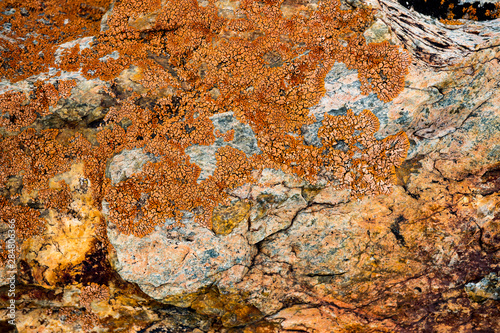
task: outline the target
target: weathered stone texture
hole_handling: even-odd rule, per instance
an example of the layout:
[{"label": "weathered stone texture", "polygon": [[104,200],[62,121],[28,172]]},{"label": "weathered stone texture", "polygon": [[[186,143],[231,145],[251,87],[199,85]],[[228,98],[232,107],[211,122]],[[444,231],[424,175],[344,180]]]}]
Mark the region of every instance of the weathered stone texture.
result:
[{"label": "weathered stone texture", "polygon": [[[476,23],[467,22],[453,30],[389,1],[373,0],[372,5],[381,10],[378,20],[365,35],[369,41],[393,40],[403,43],[414,58],[402,93],[392,101],[384,104],[374,94],[362,95],[356,72],[337,62],[325,79],[326,95],[310,112],[318,121],[301,129],[308,144],[322,145],[316,133],[325,114],[340,115],[351,109],[357,114],[368,107],[381,121],[377,139],[405,130],[412,144],[407,159],[397,171],[397,181],[392,194],[354,199],[347,190],[340,191],[324,183],[312,184],[277,170],[266,169],[252,175],[257,182],[230,190],[230,203],[215,209],[212,230],[195,223],[192,214],[186,212],[181,227],[168,220],[144,238],[121,234],[111,222],[107,223],[108,248],[95,247],[98,222],[109,214],[106,201],[99,211],[86,190],[89,184],[79,164],[51,181],[65,180],[72,191],[69,213],[47,212],[47,231],[22,244],[20,282],[24,285],[19,300],[28,304],[19,316],[19,332],[76,332],[82,327],[65,319],[59,310],[70,307],[82,317],[90,312],[102,320],[95,325],[114,332],[125,326],[131,332],[500,332],[500,63],[500,22]],[[40,126],[59,127],[69,122],[84,127],[99,119],[113,102],[100,92],[109,86],[99,81],[85,81],[82,77],[69,98],[61,101]],[[215,129],[223,133],[234,129],[234,139],[227,143],[221,136],[210,146],[193,145],[185,151],[202,170],[199,181],[211,176],[216,168],[215,151],[225,145],[240,149],[249,156],[260,151],[250,126],[240,123],[229,111],[211,118]],[[109,159],[106,176],[115,184],[132,176],[156,158],[140,149],[125,150]],[[110,286],[110,300],[92,303],[92,311],[78,308],[80,287],[89,284],[96,270],[98,282]],[[134,82],[135,68],[123,72],[114,88],[118,94],[142,89]],[[138,17],[130,24],[147,30],[155,19],[154,13]],[[218,1],[220,12],[229,18],[235,15],[236,2]],[[16,89],[30,91],[31,85],[25,81],[16,84]],[[6,269],[0,269],[2,285],[6,284]],[[1,91],[13,88],[3,81]],[[294,4],[284,3],[285,13]]]}]

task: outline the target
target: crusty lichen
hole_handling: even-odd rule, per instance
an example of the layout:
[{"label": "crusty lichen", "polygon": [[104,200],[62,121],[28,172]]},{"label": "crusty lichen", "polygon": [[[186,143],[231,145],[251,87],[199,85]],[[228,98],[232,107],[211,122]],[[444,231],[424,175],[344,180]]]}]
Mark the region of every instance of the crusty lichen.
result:
[{"label": "crusty lichen", "polygon": [[40,1],[3,0],[0,4],[1,21],[4,27],[11,27],[2,31],[0,39],[0,50],[2,54],[0,58],[1,76],[13,81],[18,81],[48,70],[53,64],[55,60],[55,52],[59,45],[83,36],[98,34],[100,26],[100,19],[109,6],[111,0],[94,0],[72,1],[48,0]]},{"label": "crusty lichen", "polygon": [[[233,16],[220,16],[215,1],[211,0],[200,6],[195,0],[161,1],[116,1],[103,30],[98,32],[97,22],[109,4],[103,0],[88,0],[81,6],[69,1],[56,11],[54,0],[46,1],[45,19],[53,23],[53,32],[45,24],[34,26],[41,8],[10,0],[0,5],[1,10],[16,8],[14,16],[3,16],[14,26],[7,39],[1,39],[2,52],[14,51],[13,56],[3,61],[2,77],[17,80],[45,71],[49,66],[68,71],[80,71],[86,78],[98,78],[117,84],[116,76],[134,64],[137,91],[127,90],[118,95],[109,88],[106,93],[117,101],[104,118],[105,124],[91,137],[77,133],[70,140],[55,129],[38,131],[33,128],[37,120],[50,113],[50,106],[56,105],[60,97],[67,97],[73,82],[60,82],[56,85],[39,83],[34,97],[28,98],[17,92],[7,92],[0,101],[1,124],[6,133],[0,144],[3,162],[0,168],[0,183],[4,185],[9,177],[22,176],[24,192],[38,190],[43,207],[64,210],[65,201],[51,202],[57,193],[48,189],[48,179],[67,170],[74,161],[83,161],[96,206],[106,199],[110,208],[109,220],[122,232],[142,237],[170,217],[180,222],[184,210],[194,212],[199,223],[211,228],[212,212],[217,205],[227,203],[229,190],[252,180],[252,169],[275,168],[298,175],[314,183],[320,177],[328,179],[340,188],[351,188],[354,195],[389,193],[395,170],[404,159],[409,146],[407,136],[402,132],[378,142],[373,136],[379,127],[377,118],[367,110],[356,116],[350,111],[344,116],[333,117],[326,115],[319,133],[323,147],[306,145],[300,127],[316,122],[307,109],[316,104],[325,92],[324,79],[331,66],[337,61],[357,70],[364,95],[374,91],[382,101],[390,101],[403,89],[409,58],[406,52],[388,43],[366,44],[362,34],[372,21],[373,13],[370,8],[341,9],[338,1],[323,1],[318,5],[306,4],[295,14],[282,15],[282,1],[241,1]],[[211,145],[219,135],[227,142],[233,140],[235,132],[215,133],[209,116],[231,110],[241,122],[252,126],[262,154],[249,156],[234,148],[224,147],[217,152],[217,168],[212,176],[199,182],[200,167],[190,162],[184,150],[191,145]],[[106,162],[121,150],[139,148],[158,157],[156,161],[146,164],[141,172],[115,185],[105,177]],[[84,35],[95,35],[91,48],[84,48],[77,44],[62,51],[57,63],[53,54],[58,44]],[[43,49],[44,57],[35,63],[26,62]],[[34,28],[39,34],[29,35],[24,25]],[[29,36],[23,44],[18,41],[19,36]],[[338,149],[338,142],[344,142],[347,149]]]},{"label": "crusty lichen", "polygon": [[80,289],[80,305],[90,310],[90,306],[92,302],[96,301],[97,302],[101,301],[108,300],[110,296],[109,288],[107,286],[94,283],[93,283]]},{"label": "crusty lichen", "polygon": [[[333,180],[337,181],[340,188],[351,188],[354,195],[370,195],[382,193],[387,194],[391,192],[391,186],[395,181],[395,168],[400,166],[406,157],[409,146],[408,138],[404,132],[397,133],[380,141],[375,139],[373,135],[379,128],[379,121],[371,111],[365,110],[357,116],[348,110],[346,116],[335,116],[325,115],[323,126],[319,129],[318,136],[323,140],[323,147],[321,153],[324,159],[323,164],[327,173]],[[347,146],[348,150],[339,150],[334,148],[340,140]]]}]

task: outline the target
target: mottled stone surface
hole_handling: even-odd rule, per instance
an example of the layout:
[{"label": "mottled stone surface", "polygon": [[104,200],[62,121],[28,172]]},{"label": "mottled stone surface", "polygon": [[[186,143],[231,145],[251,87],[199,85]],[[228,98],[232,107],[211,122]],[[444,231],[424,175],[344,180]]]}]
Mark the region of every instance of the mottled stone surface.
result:
[{"label": "mottled stone surface", "polygon": [[244,222],[248,218],[251,207],[251,203],[247,200],[239,200],[227,206],[220,206],[215,208],[214,213],[212,220],[213,225],[212,230],[218,235],[226,235],[232,232],[235,227]]},{"label": "mottled stone surface", "polygon": [[84,123],[81,125],[88,125],[97,120],[103,118],[110,104],[112,103],[110,98],[105,95],[103,89],[108,85],[100,80],[83,80],[77,84],[70,98],[60,100],[56,106],[52,109],[52,115],[45,120],[48,124],[46,126],[56,127],[57,126],[61,127],[66,123]]},{"label": "mottled stone surface", "polygon": [[[116,232],[111,224],[108,227],[108,236],[110,241],[117,253],[117,261],[116,270],[125,280],[136,283],[149,295],[156,299],[161,299],[182,294],[187,294],[196,292],[201,288],[212,285],[226,274],[235,274],[234,270],[226,272],[236,266],[246,266],[250,264],[253,252],[245,237],[239,229],[226,236],[216,235],[210,230],[194,222],[190,214],[185,214],[188,216],[182,221],[184,226],[168,230],[164,228],[174,221],[167,222],[166,226],[157,228],[154,232],[142,238],[138,238],[132,235],[124,235]],[[237,280],[242,276],[230,275],[229,278]]]},{"label": "mottled stone surface", "polygon": [[[105,201],[100,211],[85,190],[88,183],[80,164],[51,181],[65,180],[72,192],[71,211],[65,214],[47,211],[47,230],[21,245],[18,301],[26,305],[18,314],[19,332],[80,332],[83,326],[66,318],[61,309],[70,308],[80,316],[95,315],[93,325],[103,331],[182,332],[500,332],[499,272],[500,262],[500,22],[467,23],[452,30],[431,19],[409,11],[391,1],[371,1],[382,13],[365,36],[371,41],[389,40],[405,44],[414,59],[403,91],[393,102],[383,103],[374,94],[362,95],[356,73],[337,62],[325,79],[326,96],[311,110],[318,122],[301,128],[308,144],[321,145],[316,133],[325,114],[338,115],[351,108],[356,114],[369,108],[381,121],[377,139],[405,130],[412,144],[407,159],[397,173],[397,183],[392,194],[352,200],[348,190],[340,191],[321,183],[313,185],[277,170],[266,169],[252,176],[258,181],[230,191],[230,204],[215,209],[212,231],[193,222],[192,216],[186,213],[182,227],[169,228],[170,220],[143,238],[121,234],[108,222],[109,247],[96,246],[96,223],[108,213]],[[102,117],[110,103],[100,92],[105,84],[62,73],[81,80],[73,90],[71,99],[61,101],[41,126],[56,127],[67,121],[85,126]],[[216,149],[228,144],[250,155],[260,152],[250,127],[239,123],[230,111],[210,118],[220,133],[235,129],[234,141],[226,142],[221,137],[211,146],[190,146],[186,151],[202,171],[200,182],[214,172]],[[109,160],[107,174],[114,184],[131,176],[156,158],[136,149],[123,151]],[[111,288],[109,300],[92,303],[91,311],[79,308],[80,288],[96,281]],[[116,92],[125,94],[127,87],[140,93],[142,88],[133,80],[138,70],[132,66],[117,79]],[[21,81],[14,86],[2,81],[0,89],[31,90],[33,82]],[[237,2],[217,1],[223,15],[234,15]],[[138,18],[136,23],[147,27],[154,16]],[[284,2],[283,11],[288,11],[294,3]],[[430,36],[413,37],[424,29]],[[6,270],[1,269],[0,277],[5,285]],[[431,41],[443,41],[439,47]]]},{"label": "mottled stone surface", "polygon": [[498,301],[500,298],[500,281],[498,277],[495,273],[491,273],[485,277],[477,283],[473,283],[473,282],[466,284],[465,289],[468,296],[474,301],[480,303],[489,300],[489,299]]},{"label": "mottled stone surface", "polygon": [[260,188],[258,187],[252,188],[251,197],[256,203],[250,212],[248,234],[249,240],[251,244],[256,244],[273,234],[281,230],[288,228],[292,223],[298,211],[304,208],[307,204],[306,200],[302,197],[300,188],[288,188],[280,184],[266,188]]},{"label": "mottled stone surface", "polygon": [[[280,319],[282,329],[321,332],[335,332],[350,329],[376,329],[426,331],[425,327],[438,332],[485,330],[498,331],[498,301],[494,301],[497,289],[496,274],[499,270],[500,206],[498,175],[500,156],[499,64],[497,60],[499,49],[493,47],[470,55],[461,66],[439,70],[420,62],[414,63],[406,80],[406,89],[391,103],[382,103],[373,96],[359,96],[359,84],[354,71],[347,71],[342,64],[336,64],[325,80],[326,95],[312,111],[320,121],[324,113],[341,114],[350,108],[357,113],[366,108],[372,109],[382,125],[378,133],[382,137],[405,129],[412,144],[407,160],[398,172],[398,184],[391,195],[366,198],[351,202],[348,195],[328,187],[314,191],[312,202],[298,213],[289,227],[263,240],[259,245],[253,267],[238,286],[248,294],[250,302],[273,318]],[[313,132],[318,123],[305,129],[309,143],[320,144]],[[291,303],[310,304],[300,306],[286,307]],[[340,317],[336,310],[340,308],[346,311]]]},{"label": "mottled stone surface", "polygon": [[[68,185],[71,192],[70,212],[61,213],[54,209],[47,210],[43,215],[45,222],[45,229],[41,235],[18,243],[20,253],[19,259],[21,270],[17,281],[36,285],[51,289],[65,282],[68,277],[77,274],[81,274],[81,265],[89,252],[93,249],[95,240],[95,227],[99,222],[102,215],[92,204],[88,190],[88,182],[83,172],[83,163],[73,164],[71,170],[55,177],[51,181],[51,185],[63,181]],[[0,271],[1,285],[6,284],[4,279],[9,275],[4,265]]]}]

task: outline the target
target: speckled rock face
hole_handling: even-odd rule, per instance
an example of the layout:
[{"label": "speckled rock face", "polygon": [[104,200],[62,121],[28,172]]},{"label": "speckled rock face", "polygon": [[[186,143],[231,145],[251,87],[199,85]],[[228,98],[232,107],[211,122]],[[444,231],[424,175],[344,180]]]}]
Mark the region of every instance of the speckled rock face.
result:
[{"label": "speckled rock face", "polygon": [[117,254],[116,270],[125,280],[136,283],[140,286],[142,290],[152,297],[160,300],[196,292],[200,289],[212,285],[223,278],[233,282],[240,280],[250,263],[254,251],[241,233],[241,227],[232,231],[229,235],[216,235],[210,230],[195,223],[192,218],[187,217],[182,222],[184,226],[167,229],[160,227],[152,233],[142,238],[138,238],[132,235],[123,235],[114,231],[113,225],[108,225],[108,237]]},{"label": "speckled rock face", "polygon": [[[181,226],[172,227],[175,222],[170,220],[150,234],[142,238],[119,233],[111,222],[108,222],[108,238],[116,253],[115,270],[126,280],[138,284],[141,289],[153,298],[181,306],[189,306],[191,298],[185,299],[179,296],[198,293],[203,288],[214,285],[227,288],[241,281],[257,251],[255,244],[260,242],[270,235],[289,227],[298,211],[306,207],[307,203],[302,194],[302,187],[305,183],[299,179],[267,168],[260,175],[259,183],[238,188],[233,192],[234,200],[230,205],[221,207],[215,211],[213,231],[196,223],[192,214],[186,213]],[[109,174],[113,183],[123,180],[140,171],[145,163],[153,161],[151,157],[136,150],[126,150],[113,158],[109,166]],[[103,202],[105,217],[108,212],[107,203]],[[239,145],[238,135],[232,144]],[[210,155],[202,155],[210,160]]]}]

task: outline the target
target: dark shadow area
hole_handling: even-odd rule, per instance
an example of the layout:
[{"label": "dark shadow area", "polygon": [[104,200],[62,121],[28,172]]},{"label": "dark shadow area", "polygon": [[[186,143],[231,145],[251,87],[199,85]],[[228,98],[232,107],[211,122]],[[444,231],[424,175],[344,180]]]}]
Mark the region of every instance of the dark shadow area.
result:
[{"label": "dark shadow area", "polygon": [[400,4],[409,9],[412,8],[418,12],[435,18],[447,20],[466,19],[481,21],[491,20],[500,17],[500,4],[486,3],[482,5],[478,2],[459,4],[459,0],[397,0]]}]

